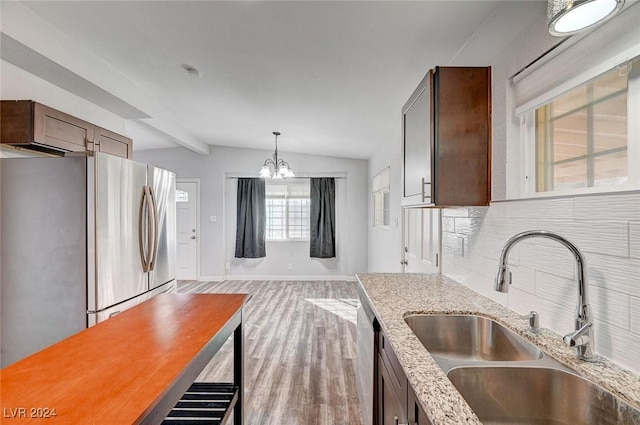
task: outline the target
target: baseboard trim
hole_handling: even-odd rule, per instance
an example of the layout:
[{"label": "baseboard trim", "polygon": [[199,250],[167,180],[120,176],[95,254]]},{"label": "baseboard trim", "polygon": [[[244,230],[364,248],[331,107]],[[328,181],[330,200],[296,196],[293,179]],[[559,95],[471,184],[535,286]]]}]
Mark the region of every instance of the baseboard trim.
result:
[{"label": "baseboard trim", "polygon": [[225,276],[200,276],[198,279],[198,281],[205,281],[220,282],[226,280]]},{"label": "baseboard trim", "polygon": [[[356,281],[355,275],[279,275],[226,275],[223,280],[261,280],[300,281]],[[206,276],[202,276],[201,279],[203,281]]]}]

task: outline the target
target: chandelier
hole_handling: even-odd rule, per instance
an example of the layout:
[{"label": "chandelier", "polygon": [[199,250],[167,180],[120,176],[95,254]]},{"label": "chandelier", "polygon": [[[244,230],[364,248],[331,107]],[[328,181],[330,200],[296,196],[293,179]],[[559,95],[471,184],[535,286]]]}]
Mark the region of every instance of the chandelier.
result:
[{"label": "chandelier", "polygon": [[[258,175],[263,178],[268,178],[279,179],[295,177],[295,175],[288,163],[281,158],[278,158],[277,139],[280,133],[276,131],[272,133],[275,137],[275,151],[271,160],[271,158],[266,159]],[[271,169],[273,166],[273,172]]]}]

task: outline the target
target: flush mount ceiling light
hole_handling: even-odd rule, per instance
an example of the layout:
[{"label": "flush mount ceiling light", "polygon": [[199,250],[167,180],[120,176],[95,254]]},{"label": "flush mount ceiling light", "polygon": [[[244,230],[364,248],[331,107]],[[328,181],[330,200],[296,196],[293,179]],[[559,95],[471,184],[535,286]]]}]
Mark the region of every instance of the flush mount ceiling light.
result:
[{"label": "flush mount ceiling light", "polygon": [[566,36],[571,35],[600,23],[612,17],[621,9],[624,4],[624,0],[548,0],[548,8],[547,12],[548,24],[548,30],[551,35],[558,36]]},{"label": "flush mount ceiling light", "polygon": [[[263,178],[268,178],[279,179],[295,177],[295,175],[290,167],[288,163],[281,158],[278,158],[277,139],[280,133],[276,131],[272,133],[275,137],[275,151],[271,159],[266,159],[260,171],[259,176]],[[271,167],[274,167],[272,172]]]}]

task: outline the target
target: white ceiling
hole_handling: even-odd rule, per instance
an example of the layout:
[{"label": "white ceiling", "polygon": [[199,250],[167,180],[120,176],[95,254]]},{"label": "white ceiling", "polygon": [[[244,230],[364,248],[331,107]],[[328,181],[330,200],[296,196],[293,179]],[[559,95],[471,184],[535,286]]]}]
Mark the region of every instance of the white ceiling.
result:
[{"label": "white ceiling", "polygon": [[[430,67],[448,64],[481,26],[497,14],[499,1],[305,1],[291,2],[269,1],[161,1],[32,1],[21,3],[31,15],[41,19],[81,47],[74,56],[62,56],[60,42],[36,39],[29,31],[45,31],[40,28],[14,30],[22,36],[21,42],[37,40],[21,49],[33,49],[58,63],[90,83],[131,106],[132,111],[140,111],[135,128],[155,128],[168,136],[156,146],[180,144],[202,153],[204,144],[266,149],[273,149],[272,131],[280,130],[279,147],[282,151],[359,158],[369,158],[380,145],[398,138],[401,106]],[[192,65],[201,72],[200,78],[188,76],[182,64]],[[137,148],[154,148],[153,141],[143,141],[141,135]],[[487,57],[495,54],[495,46],[485,46]],[[516,34],[504,34],[504,44]],[[511,20],[509,29],[522,28]],[[12,26],[3,21],[3,32]]]}]

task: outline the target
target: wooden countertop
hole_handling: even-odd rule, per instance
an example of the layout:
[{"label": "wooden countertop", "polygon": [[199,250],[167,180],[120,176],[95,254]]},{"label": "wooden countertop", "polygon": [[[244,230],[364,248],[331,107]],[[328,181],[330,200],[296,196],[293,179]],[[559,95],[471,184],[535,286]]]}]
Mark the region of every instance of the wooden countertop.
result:
[{"label": "wooden countertop", "polygon": [[[241,308],[250,296],[242,294],[161,294],[131,309],[81,332],[1,370],[0,374],[1,422],[9,425],[38,422],[49,424],[110,424],[159,423],[241,321]],[[43,418],[54,409],[56,417]]]}]

